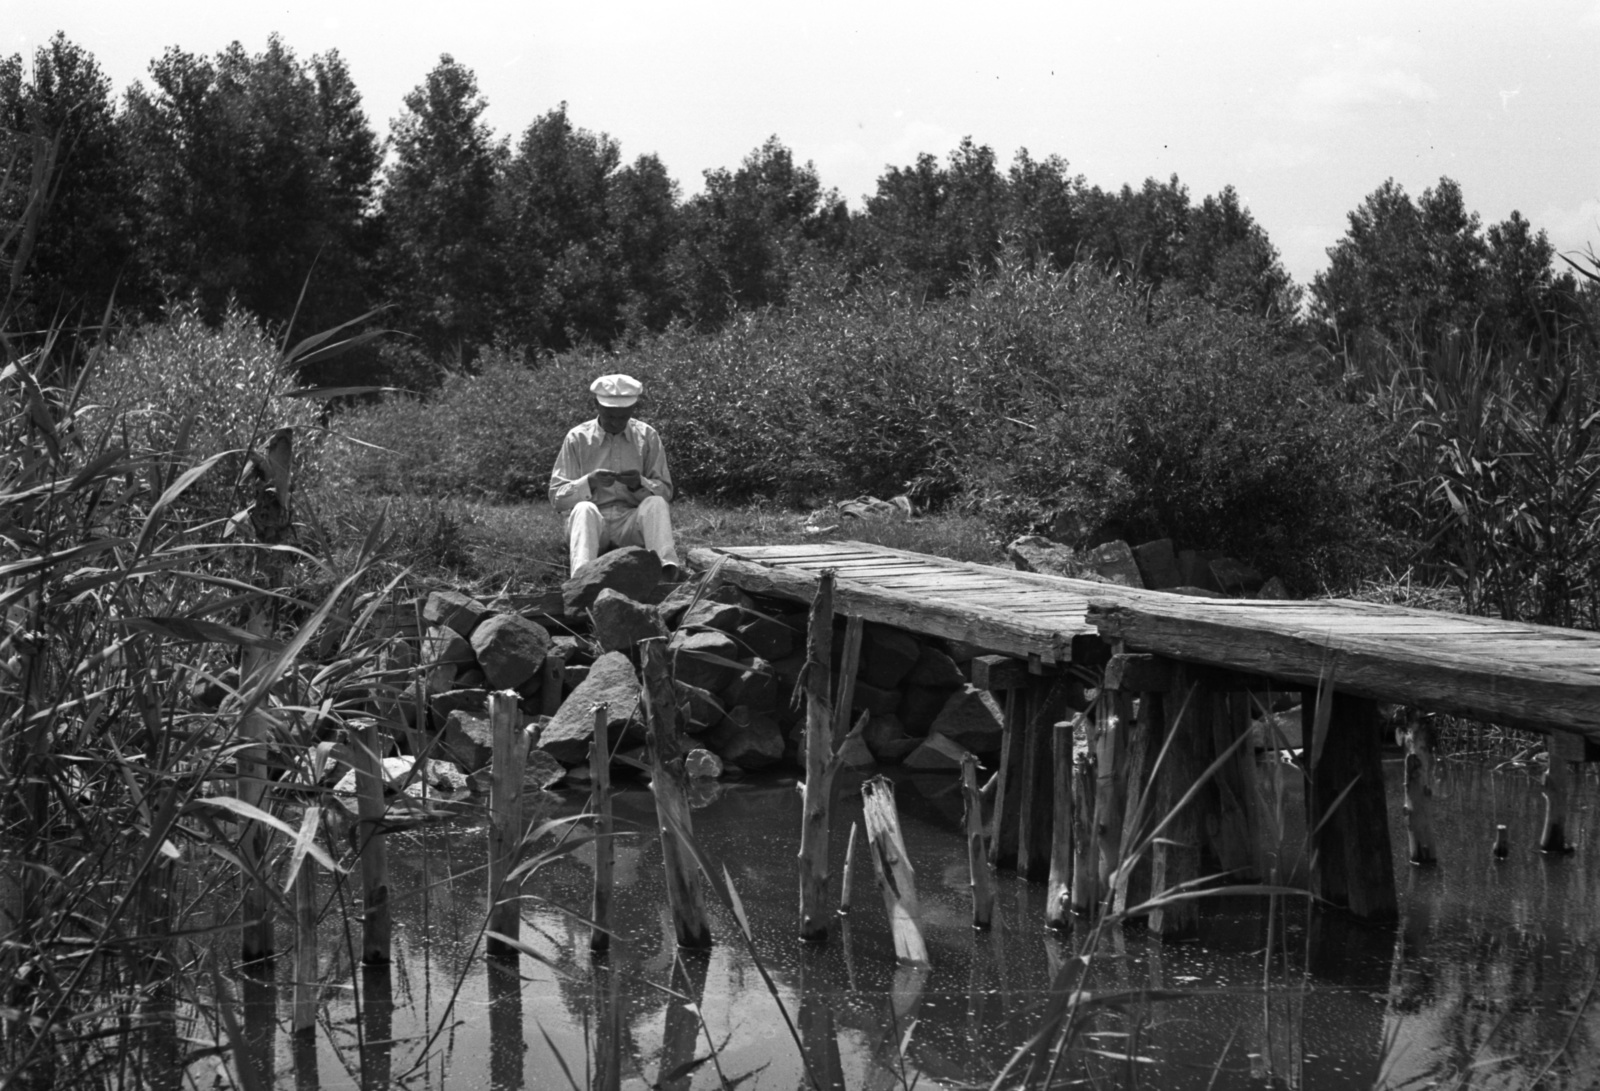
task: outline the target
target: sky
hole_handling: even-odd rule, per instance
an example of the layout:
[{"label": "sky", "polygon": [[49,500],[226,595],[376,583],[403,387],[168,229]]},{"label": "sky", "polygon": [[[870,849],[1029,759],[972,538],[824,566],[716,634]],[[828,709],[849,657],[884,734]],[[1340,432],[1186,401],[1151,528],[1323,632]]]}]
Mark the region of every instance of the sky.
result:
[{"label": "sky", "polygon": [[655,152],[688,195],[700,190],[705,170],[734,166],[772,134],[857,209],[889,165],[906,166],[924,151],[944,159],[965,135],[993,148],[1002,165],[1024,146],[1035,159],[1058,153],[1090,183],[1108,187],[1176,174],[1196,200],[1231,183],[1276,245],[1295,280],[1309,283],[1363,198],[1391,176],[1414,196],[1449,175],[1487,226],[1519,210],[1567,253],[1600,248],[1600,0],[1227,3],[1078,2],[959,4],[816,0],[804,5],[713,2],[642,3],[456,0],[430,5],[354,0],[233,4],[209,0],[0,0],[0,52],[28,54],[58,30],[93,53],[120,93],[169,45],[209,55],[237,39],[253,54],[276,32],[301,57],[336,48],[344,56],[380,135],[443,52],[475,71],[495,131],[514,140],[533,119],[564,101],[573,124],[618,139],[624,158]]}]

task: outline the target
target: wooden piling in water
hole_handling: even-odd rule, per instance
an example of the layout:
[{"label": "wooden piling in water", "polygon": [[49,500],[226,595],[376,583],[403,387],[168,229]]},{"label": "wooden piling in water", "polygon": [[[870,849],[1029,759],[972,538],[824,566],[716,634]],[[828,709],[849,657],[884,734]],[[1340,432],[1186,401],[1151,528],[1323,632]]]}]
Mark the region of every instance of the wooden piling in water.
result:
[{"label": "wooden piling in water", "polygon": [[1213,841],[1220,867],[1231,882],[1256,882],[1262,873],[1261,850],[1256,802],[1254,748],[1249,739],[1243,737],[1251,730],[1247,692],[1216,687],[1209,694],[1212,755],[1230,754],[1217,769],[1213,779],[1217,829]]},{"label": "wooden piling in water", "polygon": [[1424,759],[1416,752],[1406,753],[1404,761],[1404,788],[1405,794],[1404,811],[1407,823],[1409,863],[1416,866],[1428,866],[1437,862],[1432,819],[1432,788],[1426,777]]},{"label": "wooden piling in water", "polygon": [[1097,877],[1095,887],[1097,902],[1103,900],[1110,891],[1113,875],[1121,863],[1122,831],[1124,818],[1127,742],[1132,720],[1132,697],[1124,693],[1108,691],[1104,707],[1110,712],[1101,721],[1095,743],[1095,775],[1093,827],[1097,843],[1096,860]]},{"label": "wooden piling in water", "polygon": [[1094,822],[1095,803],[1094,796],[1097,786],[1094,753],[1088,749],[1074,752],[1072,770],[1072,837],[1073,854],[1070,905],[1073,913],[1083,916],[1092,914],[1099,903],[1098,878],[1098,842]]},{"label": "wooden piling in water", "polygon": [[1375,701],[1333,692],[1327,718],[1313,714],[1310,725],[1312,764],[1310,790],[1307,794],[1308,827],[1312,832],[1311,890],[1315,895],[1365,921],[1393,921],[1398,915],[1380,751],[1379,720]]},{"label": "wooden piling in water", "polygon": [[897,959],[905,963],[928,964],[929,959],[920,924],[920,904],[916,892],[914,870],[907,856],[894,801],[893,784],[880,774],[868,780],[862,787],[864,821],[876,878],[889,918]]},{"label": "wooden piling in water", "polygon": [[[799,909],[798,928],[800,939],[809,942],[826,941],[829,928],[828,915],[829,841],[832,786],[834,712],[830,694],[831,686],[830,671],[835,575],[832,569],[821,572],[810,612],[805,671],[806,726],[805,781],[801,786],[802,820],[798,858]],[[859,655],[860,623],[855,626],[857,655]],[[850,672],[850,688],[855,674]]]},{"label": "wooden piling in water", "polygon": [[[522,727],[516,692],[502,689],[489,695],[489,712],[493,752],[491,768],[490,819],[488,843],[488,930],[514,940],[519,939],[521,915],[520,882],[511,877],[519,858],[523,830],[522,797],[528,733]],[[485,946],[490,957],[516,959],[517,947],[490,936]]]},{"label": "wooden piling in water", "polygon": [[362,882],[362,962],[367,965],[387,965],[390,959],[392,922],[389,901],[389,871],[382,825],[386,810],[381,742],[376,722],[369,719],[352,722],[347,729],[356,783],[358,811],[357,846]]},{"label": "wooden piling in water", "polygon": [[[1150,795],[1150,769],[1161,749],[1165,696],[1162,692],[1145,691],[1138,695],[1137,709],[1131,722],[1126,747],[1125,768],[1123,836],[1124,852],[1141,841],[1158,817],[1152,813]],[[1148,901],[1151,886],[1152,852],[1148,851],[1139,855],[1130,866],[1119,865],[1112,892],[1112,910],[1118,914],[1126,913],[1130,906]]]},{"label": "wooden piling in water", "polygon": [[1569,805],[1571,772],[1570,763],[1559,755],[1552,746],[1548,758],[1548,769],[1540,781],[1545,803],[1544,819],[1539,842],[1539,850],[1544,853],[1563,853],[1570,850],[1565,831]]},{"label": "wooden piling in water", "polygon": [[1069,924],[1072,905],[1073,833],[1073,724],[1069,720],[1053,724],[1053,749],[1052,762],[1053,778],[1051,859],[1047,891],[1046,924],[1061,929]]},{"label": "wooden piling in water", "polygon": [[315,1028],[320,986],[316,943],[317,913],[315,869],[311,859],[303,860],[294,880],[295,928],[295,963],[292,1020],[292,1032],[297,1035],[313,1033]]},{"label": "wooden piling in water", "polygon": [[613,815],[609,776],[610,760],[608,731],[609,709],[608,704],[600,703],[594,708],[594,732],[590,752],[590,767],[592,787],[591,805],[594,813],[595,861],[591,916],[590,951],[598,955],[608,950],[611,928],[615,852]]},{"label": "wooden piling in water", "polygon": [[979,793],[976,776],[977,758],[969,753],[963,757],[961,765],[961,780],[964,808],[965,827],[968,845],[969,880],[973,904],[973,927],[984,931],[991,926],[995,897],[994,883],[987,860],[981,797]]},{"label": "wooden piling in water", "polygon": [[[1202,810],[1192,798],[1187,805],[1179,805],[1206,770],[1192,717],[1193,708],[1199,696],[1186,668],[1175,662],[1172,669],[1172,691],[1165,703],[1163,741],[1165,752],[1151,779],[1152,815],[1161,832],[1152,847],[1151,892],[1152,901],[1195,882],[1201,875],[1200,846],[1202,835]],[[1193,900],[1169,901],[1149,913],[1149,929],[1165,939],[1191,938],[1198,933],[1198,907]]]},{"label": "wooden piling in water", "polygon": [[1064,678],[1034,675],[1035,664],[1029,664],[1030,675],[1026,689],[1025,721],[1020,768],[1020,800],[1018,820],[1016,870],[1022,878],[1043,882],[1048,877],[1053,829],[1050,801],[1053,793],[1053,724],[1069,712]]},{"label": "wooden piling in water", "polygon": [[983,655],[972,660],[972,685],[1000,696],[1003,712],[1002,748],[995,780],[993,811],[989,829],[988,859],[992,866],[999,867],[1015,863],[1021,814],[1018,805],[1024,742],[1019,738],[1025,733],[1026,703],[1024,695],[1030,681],[1025,662],[1001,655]]},{"label": "wooden piling in water", "polygon": [[647,741],[651,768],[650,788],[655,801],[668,898],[678,946],[693,949],[710,947],[712,939],[704,903],[703,885],[698,867],[684,839],[692,836],[692,819],[688,801],[683,746],[678,730],[676,697],[668,670],[664,639],[654,638],[639,643],[644,681]]}]

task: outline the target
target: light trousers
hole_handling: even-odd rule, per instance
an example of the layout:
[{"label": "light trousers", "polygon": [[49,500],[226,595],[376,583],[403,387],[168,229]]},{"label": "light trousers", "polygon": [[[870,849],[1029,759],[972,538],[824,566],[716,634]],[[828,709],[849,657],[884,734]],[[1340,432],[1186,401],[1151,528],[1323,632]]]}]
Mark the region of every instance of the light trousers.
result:
[{"label": "light trousers", "polygon": [[642,546],[655,552],[663,564],[681,568],[672,533],[669,504],[659,496],[649,496],[634,508],[613,508],[605,513],[591,501],[581,501],[572,509],[567,522],[571,573],[598,557],[602,549],[612,546]]}]

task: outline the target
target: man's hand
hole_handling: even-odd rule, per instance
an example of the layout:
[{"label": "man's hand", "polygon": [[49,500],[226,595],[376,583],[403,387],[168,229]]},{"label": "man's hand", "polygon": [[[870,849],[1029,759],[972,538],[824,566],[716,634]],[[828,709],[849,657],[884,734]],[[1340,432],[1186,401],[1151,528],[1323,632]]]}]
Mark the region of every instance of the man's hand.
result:
[{"label": "man's hand", "polygon": [[635,470],[618,472],[615,476],[617,480],[630,490],[636,490],[641,488],[642,482],[640,471]]},{"label": "man's hand", "polygon": [[591,490],[611,486],[618,476],[615,472],[605,469],[597,469],[590,472],[587,477]]}]

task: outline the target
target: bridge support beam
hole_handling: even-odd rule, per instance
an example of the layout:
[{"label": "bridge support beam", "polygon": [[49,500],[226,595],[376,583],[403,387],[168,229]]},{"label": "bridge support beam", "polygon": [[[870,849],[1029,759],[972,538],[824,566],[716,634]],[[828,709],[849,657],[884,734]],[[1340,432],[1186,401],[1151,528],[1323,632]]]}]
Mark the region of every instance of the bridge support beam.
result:
[{"label": "bridge support beam", "polygon": [[1324,737],[1316,735],[1315,691],[1308,691],[1304,705],[1304,737],[1312,742],[1311,790],[1307,793],[1307,822],[1312,847],[1311,888],[1316,896],[1360,919],[1377,922],[1396,921],[1398,910],[1380,751],[1380,724],[1375,701],[1334,693]]}]

